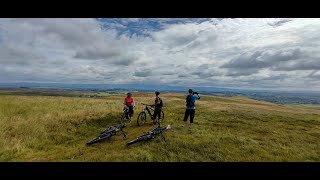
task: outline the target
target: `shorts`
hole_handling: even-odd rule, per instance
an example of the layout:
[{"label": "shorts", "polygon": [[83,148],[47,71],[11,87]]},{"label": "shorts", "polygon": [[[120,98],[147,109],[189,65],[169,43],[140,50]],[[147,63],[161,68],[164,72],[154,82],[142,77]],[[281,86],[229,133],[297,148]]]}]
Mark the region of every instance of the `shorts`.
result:
[{"label": "shorts", "polygon": [[154,114],[152,116],[153,119],[156,119],[158,116],[158,119],[161,119],[161,113],[162,109],[157,108],[154,110]]}]

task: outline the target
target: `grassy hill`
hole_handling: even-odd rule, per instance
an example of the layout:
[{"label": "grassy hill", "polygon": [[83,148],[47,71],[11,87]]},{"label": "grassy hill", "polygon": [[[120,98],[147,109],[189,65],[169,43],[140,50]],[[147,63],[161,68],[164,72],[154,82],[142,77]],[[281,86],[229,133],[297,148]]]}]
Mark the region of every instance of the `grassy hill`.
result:
[{"label": "grassy hill", "polygon": [[290,106],[280,105],[238,97],[218,97],[202,96],[201,100],[197,102],[195,122],[192,130],[180,127],[184,113],[185,100],[183,94],[163,94],[165,118],[163,125],[171,124],[172,128],[164,133],[168,142],[163,142],[160,136],[148,142],[135,144],[129,147],[125,146],[128,141],[155,127],[148,118],[149,123],[140,128],[136,124],[136,117],[143,107],[140,103],[152,103],[155,95],[151,93],[135,93],[134,97],[137,103],[133,122],[124,129],[128,136],[125,141],[121,135],[112,137],[110,140],[88,147],[84,144],[99,134],[100,131],[111,125],[119,118],[121,113],[123,96],[119,95],[112,95],[95,98],[88,98],[53,96],[0,95],[0,161],[202,161],[217,161],[221,162],[228,161],[320,161],[320,107],[314,106]]}]

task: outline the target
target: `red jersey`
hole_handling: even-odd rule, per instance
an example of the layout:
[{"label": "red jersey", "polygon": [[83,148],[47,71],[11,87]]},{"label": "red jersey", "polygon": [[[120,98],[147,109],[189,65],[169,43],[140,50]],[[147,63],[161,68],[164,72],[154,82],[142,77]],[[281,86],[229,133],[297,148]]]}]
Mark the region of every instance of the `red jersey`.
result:
[{"label": "red jersey", "polygon": [[133,106],[134,104],[134,99],[132,97],[128,98],[130,97],[126,97],[124,101],[124,103],[128,106]]}]

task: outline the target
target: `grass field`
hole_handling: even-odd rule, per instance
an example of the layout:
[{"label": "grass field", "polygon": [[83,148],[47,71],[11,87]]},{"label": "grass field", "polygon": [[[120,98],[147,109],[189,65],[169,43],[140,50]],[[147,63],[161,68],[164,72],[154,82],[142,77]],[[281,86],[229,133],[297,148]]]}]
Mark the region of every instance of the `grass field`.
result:
[{"label": "grass field", "polygon": [[99,134],[100,131],[113,124],[120,116],[122,108],[122,101],[124,96],[116,95],[94,98],[88,98],[53,96],[0,95],[0,161],[173,161],[200,162],[215,161],[223,162],[232,161],[320,161],[320,108],[315,106],[280,105],[243,98],[235,97],[216,97],[204,96],[196,103],[197,107],[194,126],[192,130],[180,127],[184,113],[185,100],[183,94],[163,94],[165,118],[163,125],[171,124],[172,128],[164,133],[168,142],[164,142],[159,136],[151,141],[137,144],[127,147],[126,143],[130,140],[155,127],[150,121],[142,127],[136,126],[136,117],[143,107],[140,103],[152,103],[155,95],[151,93],[135,93],[134,96],[137,106],[135,110],[134,121],[125,128],[128,138],[124,139],[120,134],[102,143],[87,147],[85,143]]}]

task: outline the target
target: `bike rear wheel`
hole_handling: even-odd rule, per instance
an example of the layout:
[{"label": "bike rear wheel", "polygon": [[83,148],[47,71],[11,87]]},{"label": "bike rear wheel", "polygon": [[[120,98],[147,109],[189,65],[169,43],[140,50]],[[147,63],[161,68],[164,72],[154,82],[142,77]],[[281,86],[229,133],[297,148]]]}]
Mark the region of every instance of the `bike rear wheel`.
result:
[{"label": "bike rear wheel", "polygon": [[162,122],[164,119],[164,113],[165,112],[161,111],[161,117],[160,118]]},{"label": "bike rear wheel", "polygon": [[139,126],[143,125],[146,121],[146,113],[144,112],[140,112],[137,119],[137,125]]}]

